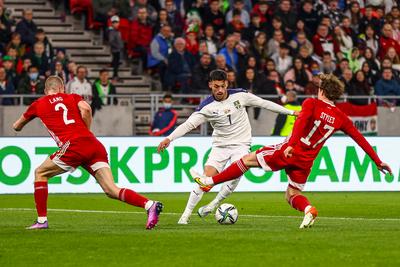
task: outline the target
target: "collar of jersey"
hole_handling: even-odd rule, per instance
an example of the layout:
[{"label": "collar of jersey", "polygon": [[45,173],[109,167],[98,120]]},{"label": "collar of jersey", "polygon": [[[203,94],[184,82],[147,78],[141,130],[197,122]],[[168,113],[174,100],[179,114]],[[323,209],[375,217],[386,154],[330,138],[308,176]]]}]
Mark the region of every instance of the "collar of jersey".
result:
[{"label": "collar of jersey", "polygon": [[331,105],[331,106],[335,107],[335,105],[327,101],[323,100],[320,100],[327,104]]}]

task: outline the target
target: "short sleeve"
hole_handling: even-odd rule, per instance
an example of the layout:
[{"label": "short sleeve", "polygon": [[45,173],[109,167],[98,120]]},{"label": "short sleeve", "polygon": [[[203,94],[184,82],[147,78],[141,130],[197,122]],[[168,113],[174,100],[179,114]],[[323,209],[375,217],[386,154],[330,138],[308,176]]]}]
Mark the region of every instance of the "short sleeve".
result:
[{"label": "short sleeve", "polygon": [[30,120],[35,119],[33,118],[37,117],[37,103],[36,101],[32,103],[28,108],[23,115],[26,118],[24,119]]},{"label": "short sleeve", "polygon": [[83,100],[82,96],[81,96],[77,94],[71,94],[76,104],[77,103],[78,103]]}]

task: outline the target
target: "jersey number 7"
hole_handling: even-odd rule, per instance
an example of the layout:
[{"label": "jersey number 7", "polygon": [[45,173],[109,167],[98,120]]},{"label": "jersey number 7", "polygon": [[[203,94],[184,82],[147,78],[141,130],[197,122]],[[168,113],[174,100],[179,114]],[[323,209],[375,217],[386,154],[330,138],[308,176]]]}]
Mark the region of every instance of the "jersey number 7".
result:
[{"label": "jersey number 7", "polygon": [[63,120],[65,124],[66,125],[70,124],[75,123],[75,120],[73,119],[69,119],[67,118],[68,112],[68,108],[62,103],[58,103],[55,107],[55,111],[59,111],[61,108],[63,111]]},{"label": "jersey number 7", "polygon": [[[321,124],[321,120],[315,120],[314,122],[314,126],[309,133],[306,138],[303,137],[299,140],[310,147],[311,143],[310,140],[313,135],[317,129],[320,125]],[[323,128],[324,129],[328,130],[327,131],[324,136],[313,145],[312,148],[314,148],[328,138],[332,133],[335,129],[335,128],[329,125],[325,124]]]}]

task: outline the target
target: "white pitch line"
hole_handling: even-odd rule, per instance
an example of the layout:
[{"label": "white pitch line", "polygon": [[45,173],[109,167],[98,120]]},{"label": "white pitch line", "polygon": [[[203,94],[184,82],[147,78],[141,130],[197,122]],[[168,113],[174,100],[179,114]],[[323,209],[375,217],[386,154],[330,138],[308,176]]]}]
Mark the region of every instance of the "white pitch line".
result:
[{"label": "white pitch line", "polygon": [[[89,213],[112,214],[144,214],[144,212],[126,211],[117,211],[95,210],[90,210],[68,209],[48,209],[48,211],[57,212],[83,213]],[[344,220],[365,221],[400,221],[400,218],[371,218],[349,217],[318,217],[318,219],[335,220]],[[258,215],[244,214],[240,214],[239,217],[260,218],[302,218],[302,216],[293,216],[287,215],[289,216],[279,215]],[[30,208],[0,208],[0,212],[11,211],[36,211],[36,209]],[[180,216],[181,214],[179,213],[163,212],[162,215]]]}]

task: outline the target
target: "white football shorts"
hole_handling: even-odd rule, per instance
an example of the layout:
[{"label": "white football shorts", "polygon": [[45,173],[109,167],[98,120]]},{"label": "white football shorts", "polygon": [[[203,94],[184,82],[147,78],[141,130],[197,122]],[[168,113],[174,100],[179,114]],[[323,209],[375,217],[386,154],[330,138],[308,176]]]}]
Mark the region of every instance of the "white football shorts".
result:
[{"label": "white football shorts", "polygon": [[218,172],[221,172],[225,167],[228,162],[232,163],[240,159],[244,156],[250,152],[250,146],[248,145],[231,145],[229,146],[224,146],[212,147],[212,148],[206,163],[205,162],[205,166],[211,166],[215,168]]}]

